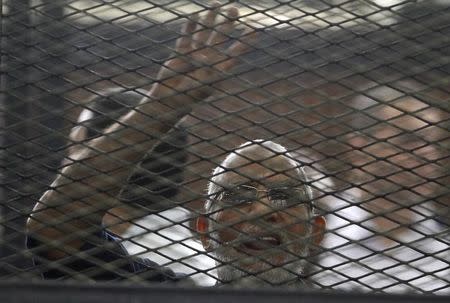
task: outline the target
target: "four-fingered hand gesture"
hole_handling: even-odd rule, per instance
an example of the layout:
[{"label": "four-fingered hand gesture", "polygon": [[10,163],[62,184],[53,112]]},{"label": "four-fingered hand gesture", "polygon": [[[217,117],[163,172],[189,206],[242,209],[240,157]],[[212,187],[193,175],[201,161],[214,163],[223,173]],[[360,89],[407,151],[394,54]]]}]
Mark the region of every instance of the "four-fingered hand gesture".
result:
[{"label": "four-fingered hand gesture", "polygon": [[239,56],[251,49],[249,44],[255,37],[254,33],[243,33],[240,39],[231,44],[227,42],[232,39],[229,35],[235,28],[235,22],[238,17],[238,10],[234,7],[227,10],[224,16],[224,21],[219,23],[217,17],[221,12],[217,4],[208,12],[204,18],[199,19],[197,15],[189,17],[190,19],[184,26],[182,30],[182,35],[177,41],[175,49],[175,56],[164,64],[158,75],[158,79],[162,85],[177,92],[181,92],[192,97],[194,101],[201,100],[211,95],[213,91],[212,85],[226,78],[227,72],[237,64]]}]

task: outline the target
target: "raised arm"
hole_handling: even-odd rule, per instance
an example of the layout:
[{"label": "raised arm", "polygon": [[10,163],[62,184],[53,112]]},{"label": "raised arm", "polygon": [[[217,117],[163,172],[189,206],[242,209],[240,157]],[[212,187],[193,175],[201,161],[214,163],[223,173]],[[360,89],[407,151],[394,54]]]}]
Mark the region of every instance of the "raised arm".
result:
[{"label": "raised arm", "polygon": [[238,14],[237,9],[232,8],[222,14],[227,18],[218,24],[217,17],[222,11],[216,8],[207,12],[206,17],[199,19],[193,15],[184,26],[181,35],[176,44],[174,57],[166,62],[158,74],[158,80],[153,85],[146,98],[133,110],[126,114],[105,131],[104,135],[88,142],[73,156],[71,164],[62,169],[54,181],[36,205],[27,223],[27,227],[31,236],[49,247],[47,257],[53,260],[65,256],[68,252],[79,249],[92,233],[98,232],[104,214],[111,208],[117,206],[116,196],[129,175],[134,163],[140,160],[147,151],[153,147],[159,137],[168,131],[184,116],[189,113],[197,102],[206,98],[214,92],[213,84],[222,80],[237,63],[237,57],[248,50],[247,39],[253,39],[253,34],[244,34],[241,39],[226,47],[229,33],[233,32]]}]

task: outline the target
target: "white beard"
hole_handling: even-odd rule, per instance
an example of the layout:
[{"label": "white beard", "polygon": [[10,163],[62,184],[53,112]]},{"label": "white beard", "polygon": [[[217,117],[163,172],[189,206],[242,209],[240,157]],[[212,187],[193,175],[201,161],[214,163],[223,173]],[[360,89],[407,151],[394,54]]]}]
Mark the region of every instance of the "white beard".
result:
[{"label": "white beard", "polygon": [[[304,281],[301,278],[304,272],[307,262],[305,259],[309,253],[309,249],[308,244],[302,245],[303,249],[293,252],[283,252],[286,256],[286,264],[279,266],[270,264],[271,255],[275,252],[280,252],[281,250],[277,248],[262,252],[261,256],[250,256],[237,250],[231,245],[223,245],[212,240],[212,254],[216,260],[219,283],[223,283],[235,287],[287,286],[288,287],[301,287],[305,285]],[[241,268],[246,264],[257,264],[257,268],[253,273],[247,272]],[[213,232],[211,239],[217,239],[217,233]],[[288,250],[285,246],[283,250]],[[286,238],[283,236],[286,242]]]}]

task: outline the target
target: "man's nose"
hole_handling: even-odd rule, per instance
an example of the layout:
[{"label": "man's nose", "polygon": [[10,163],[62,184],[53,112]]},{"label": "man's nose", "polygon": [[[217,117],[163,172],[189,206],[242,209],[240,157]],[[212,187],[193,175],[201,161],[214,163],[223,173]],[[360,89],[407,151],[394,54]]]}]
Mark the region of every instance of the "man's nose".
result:
[{"label": "man's nose", "polygon": [[252,213],[256,220],[262,220],[269,223],[279,223],[282,221],[282,217],[279,211],[278,211],[272,206],[270,201],[266,198],[260,198],[252,203],[251,213]]}]

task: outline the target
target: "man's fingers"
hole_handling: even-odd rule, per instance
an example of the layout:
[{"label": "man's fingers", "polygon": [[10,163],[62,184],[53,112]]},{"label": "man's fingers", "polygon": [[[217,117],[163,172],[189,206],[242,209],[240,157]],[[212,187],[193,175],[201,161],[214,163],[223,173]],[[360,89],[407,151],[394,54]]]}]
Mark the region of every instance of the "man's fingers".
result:
[{"label": "man's fingers", "polygon": [[220,4],[215,2],[213,9],[209,10],[202,20],[197,21],[195,15],[191,20],[185,24],[182,30],[182,37],[177,40],[176,50],[183,54],[189,53],[189,57],[194,61],[186,62],[189,65],[209,65],[215,69],[222,71],[228,71],[237,64],[239,56],[249,51],[257,37],[256,31],[252,30],[247,30],[240,36],[239,40],[235,42],[223,52],[216,48],[217,45],[223,44],[228,40],[230,35],[235,28],[235,23],[239,16],[239,10],[234,7],[227,9],[226,18],[221,25],[216,25],[217,19],[220,9]]},{"label": "man's fingers", "polygon": [[228,54],[232,57],[236,57],[241,55],[247,52],[252,48],[252,44],[256,42],[258,34],[256,31],[252,30],[248,30],[243,33],[243,34],[239,39],[239,41],[237,41],[230,46],[228,50]]},{"label": "man's fingers", "polygon": [[239,12],[237,8],[233,7],[229,9],[228,9],[226,21],[216,30],[211,34],[209,38],[208,45],[212,45],[219,44],[227,40],[228,39],[228,35],[234,30],[235,22],[239,15]]},{"label": "man's fingers", "polygon": [[236,65],[238,61],[237,57],[246,53],[252,49],[252,44],[257,40],[258,32],[248,30],[241,36],[240,41],[237,41],[231,45],[227,52],[230,58],[230,59],[223,62],[217,65],[217,69],[224,71],[228,71]]},{"label": "man's fingers", "polygon": [[198,15],[193,15],[190,20],[183,25],[182,32],[181,31],[182,36],[177,40],[176,45],[176,51],[180,53],[185,53],[191,50],[192,46],[192,34],[194,31],[196,27],[198,18]]},{"label": "man's fingers", "polygon": [[207,42],[211,34],[212,28],[214,25],[219,11],[220,3],[216,2],[211,6],[214,7],[210,10],[208,12],[203,20],[204,21],[199,22],[199,26],[198,26],[197,30],[199,30],[194,36],[194,42],[197,46],[201,46],[206,45]]}]

